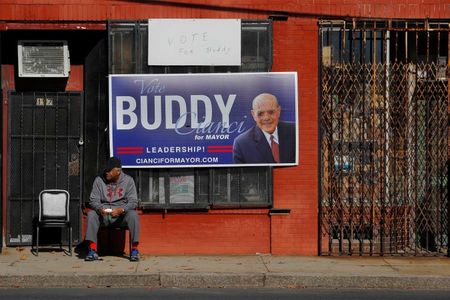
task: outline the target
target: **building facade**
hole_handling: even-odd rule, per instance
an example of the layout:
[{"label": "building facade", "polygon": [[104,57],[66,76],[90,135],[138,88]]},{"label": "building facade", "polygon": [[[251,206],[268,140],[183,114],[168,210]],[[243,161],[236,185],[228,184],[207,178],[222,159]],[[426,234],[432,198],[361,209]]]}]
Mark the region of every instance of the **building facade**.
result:
[{"label": "building facade", "polygon": [[[448,129],[450,4],[446,1],[304,1],[300,4],[295,1],[194,1],[99,1],[83,0],[73,4],[66,1],[2,1],[0,5],[0,52],[2,104],[2,205],[1,221],[4,246],[31,245],[33,238],[33,222],[37,209],[37,196],[43,188],[65,188],[71,193],[71,218],[74,224],[74,243],[82,242],[84,234],[83,209],[88,198],[93,179],[109,155],[108,122],[108,74],[162,74],[252,72],[298,72],[298,165],[285,167],[126,169],[135,179],[139,193],[141,223],[141,252],[148,254],[244,254],[265,253],[287,255],[447,255],[450,226],[448,219]],[[148,48],[148,19],[241,19],[241,66],[149,66],[147,62]],[[192,194],[189,203],[179,203],[171,198],[180,180],[188,180]],[[51,243],[52,233],[44,237]],[[54,61],[56,55],[63,61]]]}]

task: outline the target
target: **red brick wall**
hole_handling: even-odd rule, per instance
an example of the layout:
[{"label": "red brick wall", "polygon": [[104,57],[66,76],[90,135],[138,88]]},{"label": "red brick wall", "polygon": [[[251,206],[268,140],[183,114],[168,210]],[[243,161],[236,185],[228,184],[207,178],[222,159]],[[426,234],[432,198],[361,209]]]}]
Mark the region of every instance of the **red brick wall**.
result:
[{"label": "red brick wall", "polygon": [[269,219],[267,215],[249,214],[242,215],[229,213],[221,214],[196,213],[190,214],[169,214],[163,216],[160,214],[151,214],[141,215],[142,225],[141,237],[142,237],[141,249],[143,253],[166,254],[216,254],[220,253],[233,254],[245,254],[266,253],[270,253],[270,238]]},{"label": "red brick wall", "polygon": [[154,17],[203,18],[207,17],[218,18],[234,18],[245,15],[268,14],[272,12],[287,12],[294,16],[303,17],[329,17],[338,16],[384,18],[447,18],[450,14],[450,5],[448,0],[359,0],[334,1],[326,0],[261,0],[257,1],[247,0],[243,1],[227,0],[188,0],[160,1],[155,1],[148,4],[144,1],[82,0],[74,2],[63,0],[3,0],[0,4],[0,20],[55,20],[102,21],[108,19],[144,19]]},{"label": "red brick wall", "polygon": [[318,41],[317,20],[304,18],[290,18],[286,21],[275,21],[273,25],[274,52],[273,61],[273,71],[294,71],[298,72],[299,154],[299,166],[291,168],[280,168],[274,170],[274,206],[282,208],[290,208],[291,212],[289,216],[272,217],[272,254],[305,254],[312,255],[317,254],[317,234],[318,222],[317,218],[318,194],[318,115],[317,93],[318,67],[317,61]]}]

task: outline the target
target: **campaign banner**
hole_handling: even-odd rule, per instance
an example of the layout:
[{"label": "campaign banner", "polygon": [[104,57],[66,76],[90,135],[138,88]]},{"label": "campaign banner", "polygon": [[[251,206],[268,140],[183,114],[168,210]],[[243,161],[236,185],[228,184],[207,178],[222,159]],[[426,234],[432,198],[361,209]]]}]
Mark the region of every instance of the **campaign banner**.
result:
[{"label": "campaign banner", "polygon": [[297,72],[271,72],[269,73],[215,73],[193,74],[125,74],[109,76],[109,122],[110,154],[120,158],[124,167],[136,168],[187,167],[276,166],[298,165],[298,119]]}]

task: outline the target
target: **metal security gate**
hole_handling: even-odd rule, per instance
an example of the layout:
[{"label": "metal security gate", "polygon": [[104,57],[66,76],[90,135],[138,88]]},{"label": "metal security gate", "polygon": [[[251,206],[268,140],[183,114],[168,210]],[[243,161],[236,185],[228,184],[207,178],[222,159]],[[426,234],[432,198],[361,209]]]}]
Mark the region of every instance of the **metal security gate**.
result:
[{"label": "metal security gate", "polygon": [[[81,147],[83,143],[82,134],[83,130],[82,123],[82,95],[78,92],[50,93],[24,92],[9,92],[9,123],[8,127],[9,135],[8,151],[9,155],[8,170],[8,203],[7,233],[6,242],[8,246],[23,245],[31,245],[33,234],[33,224],[38,212],[38,196],[40,191],[44,189],[65,189],[69,191],[71,199],[70,204],[70,217],[72,222],[74,243],[79,242],[81,217],[80,201],[81,189],[80,183],[82,154]],[[61,230],[58,228],[49,228],[47,232],[42,230],[40,240],[44,243],[54,243],[55,236],[59,242],[59,232],[57,236],[52,230]],[[67,244],[67,236],[62,237]]]},{"label": "metal security gate", "polygon": [[373,21],[350,20],[346,21],[323,21],[320,25],[321,55],[321,114],[320,119],[321,139],[321,184],[319,209],[320,227],[319,250],[322,255],[448,255],[449,215],[448,186],[448,128],[449,70],[448,63],[449,23]]}]

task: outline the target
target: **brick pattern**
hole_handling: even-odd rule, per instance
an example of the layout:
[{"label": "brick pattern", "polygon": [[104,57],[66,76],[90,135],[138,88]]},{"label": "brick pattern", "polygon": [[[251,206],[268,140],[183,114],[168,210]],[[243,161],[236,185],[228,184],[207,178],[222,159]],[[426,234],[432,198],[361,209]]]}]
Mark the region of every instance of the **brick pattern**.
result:
[{"label": "brick pattern", "polygon": [[134,2],[105,0],[91,0],[79,1],[75,4],[65,0],[27,0],[19,1],[11,0],[0,3],[0,20],[72,20],[95,21],[110,19],[145,19],[151,17],[177,17],[181,18],[210,17],[217,18],[240,17],[244,14],[269,14],[274,11],[281,12],[286,12],[295,17],[309,16],[316,17],[339,16],[385,18],[447,18],[450,14],[450,3],[446,0],[413,0],[409,1],[377,0],[352,0],[340,1],[318,0],[308,0],[299,2],[292,0],[265,0],[253,1],[211,0],[207,2],[196,0],[178,0],[174,2],[187,5],[178,6],[155,3]]},{"label": "brick pattern", "polygon": [[299,155],[299,167],[274,169],[274,206],[281,208],[291,208],[290,216],[272,216],[272,254],[294,254],[313,255],[317,254],[317,238],[318,176],[318,106],[317,102],[318,66],[317,58],[318,48],[317,24],[315,19],[308,19],[292,18],[288,22],[278,21],[274,22],[273,30],[274,44],[273,71],[296,71],[298,75]]},{"label": "brick pattern", "polygon": [[140,246],[142,252],[152,254],[243,254],[270,253],[270,239],[269,218],[267,214],[263,215],[244,215],[234,214],[218,215],[195,213],[190,214],[176,213],[170,213],[164,216],[160,214],[146,214],[141,216],[142,223],[141,230],[142,242]]}]

